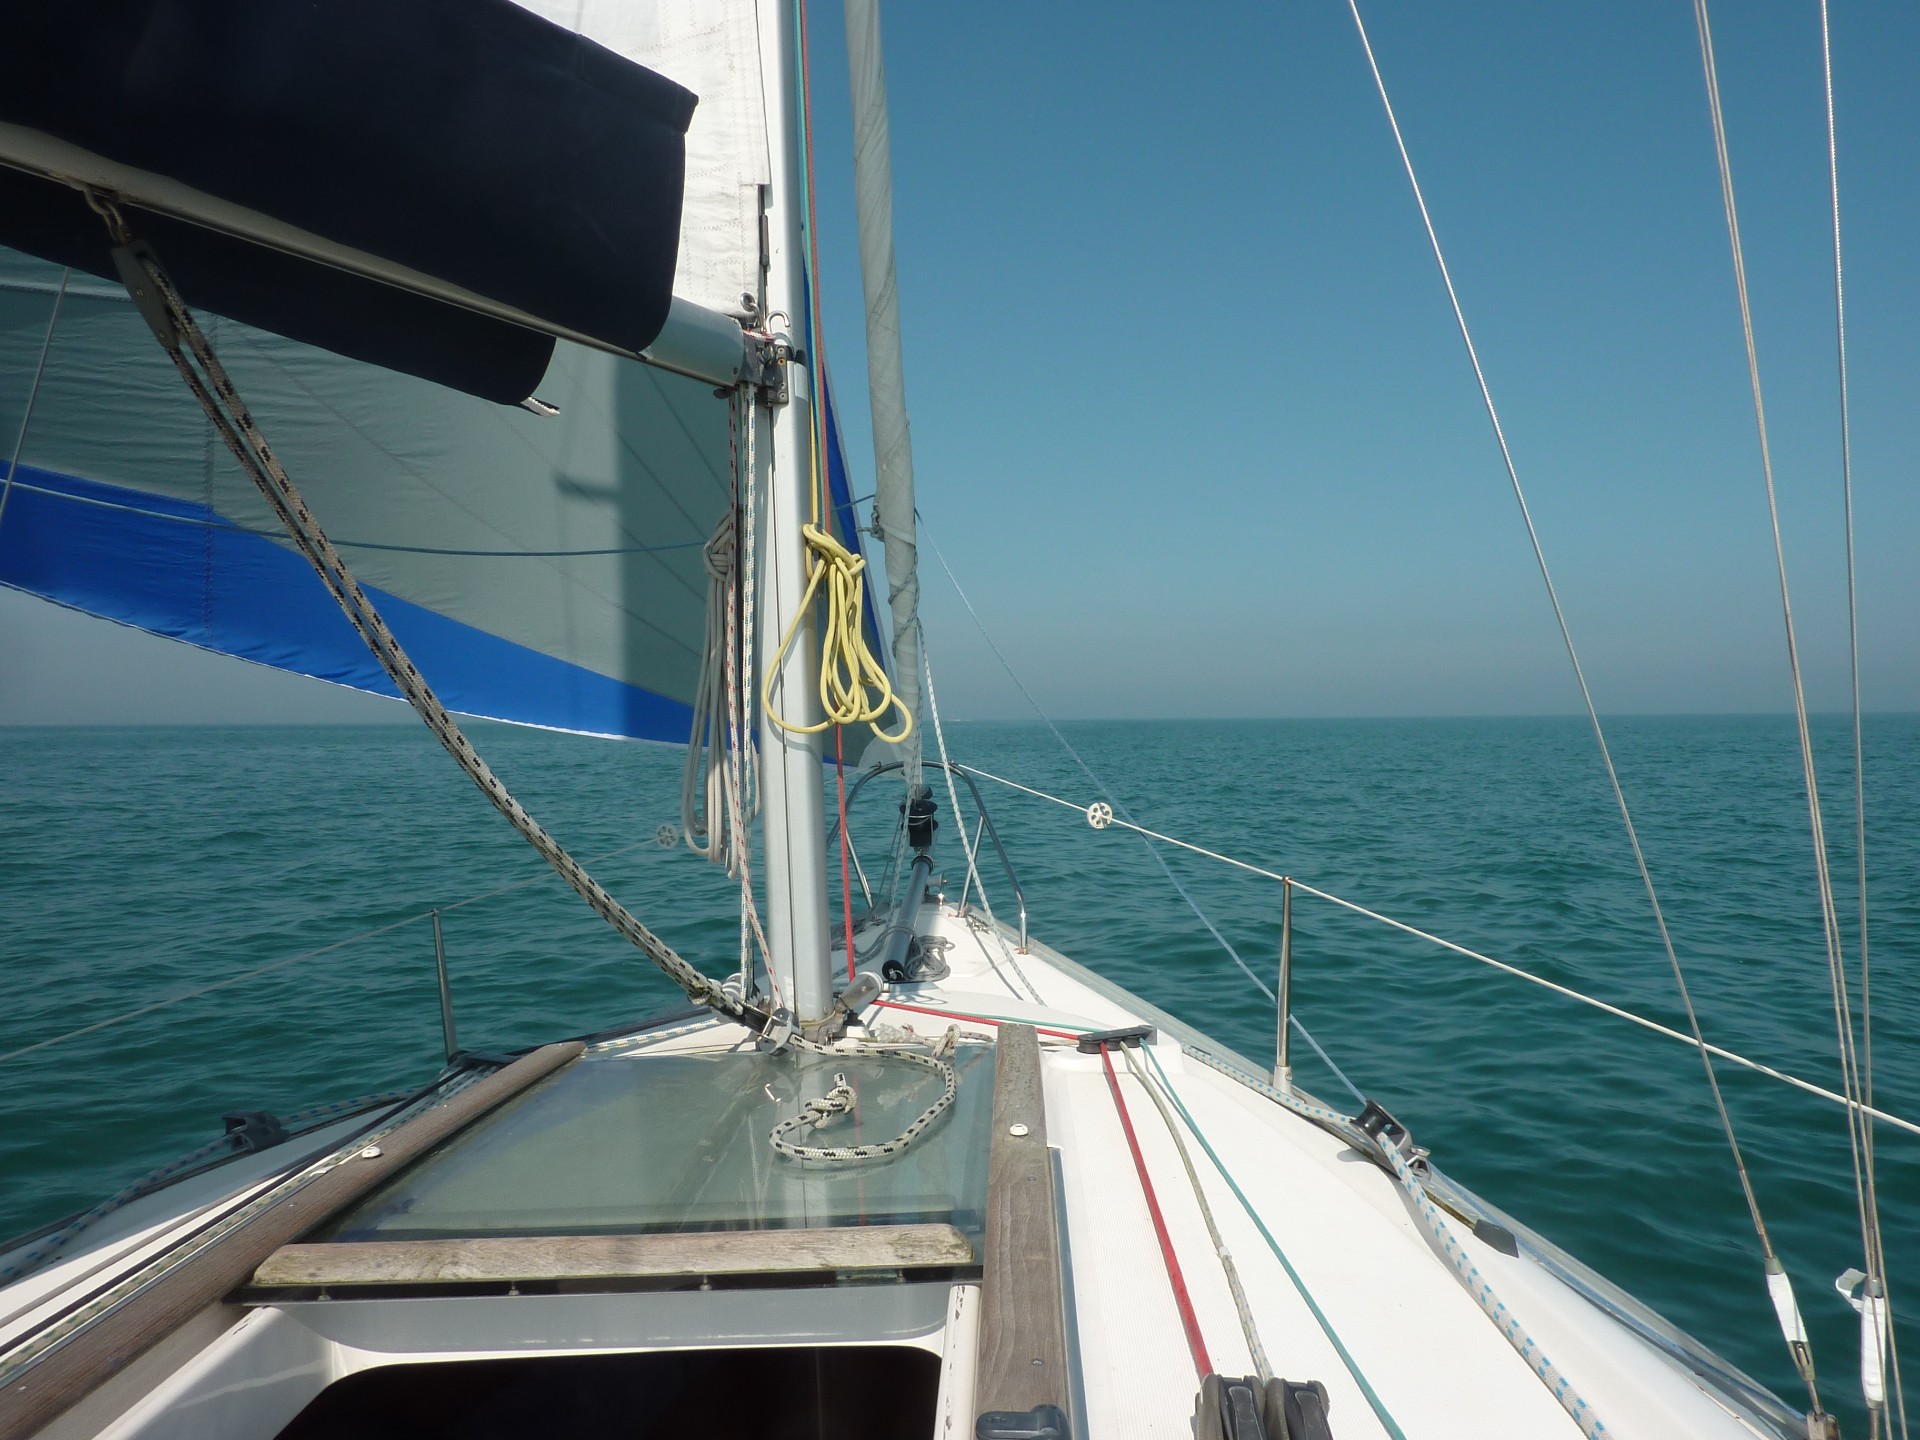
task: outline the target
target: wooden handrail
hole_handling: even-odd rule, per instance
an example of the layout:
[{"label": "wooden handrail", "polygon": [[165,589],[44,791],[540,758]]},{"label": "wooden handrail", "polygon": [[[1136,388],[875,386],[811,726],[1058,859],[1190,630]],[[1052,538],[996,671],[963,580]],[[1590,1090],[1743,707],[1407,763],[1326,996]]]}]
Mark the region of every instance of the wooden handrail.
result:
[{"label": "wooden handrail", "polygon": [[1031,1025],[1001,1024],[998,1035],[989,1168],[975,1411],[1029,1411],[1044,1404],[1071,1409],[1071,1378],[1067,1360],[1061,1248],[1044,1103],[1038,1033]]},{"label": "wooden handrail", "polygon": [[25,1440],[197,1314],[243,1285],[269,1255],[347,1206],[448,1137],[582,1054],[583,1044],[571,1041],[542,1047],[407,1122],[380,1141],[377,1154],[360,1152],[265,1208],[39,1356],[0,1388],[0,1440]]}]

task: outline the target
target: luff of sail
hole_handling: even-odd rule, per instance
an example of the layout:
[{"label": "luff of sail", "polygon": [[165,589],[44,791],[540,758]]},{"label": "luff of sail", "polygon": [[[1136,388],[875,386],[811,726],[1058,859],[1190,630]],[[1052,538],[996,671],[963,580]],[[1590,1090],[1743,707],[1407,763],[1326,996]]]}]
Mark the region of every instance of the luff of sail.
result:
[{"label": "luff of sail", "polygon": [[884,542],[892,627],[893,686],[903,708],[916,722],[899,746],[904,780],[911,795],[920,785],[921,736],[918,728],[921,656],[913,462],[905,388],[893,239],[890,141],[878,0],[846,0],[845,8],[854,127],[854,150],[860,247],[867,326],[869,384],[875,460],[876,521]]}]

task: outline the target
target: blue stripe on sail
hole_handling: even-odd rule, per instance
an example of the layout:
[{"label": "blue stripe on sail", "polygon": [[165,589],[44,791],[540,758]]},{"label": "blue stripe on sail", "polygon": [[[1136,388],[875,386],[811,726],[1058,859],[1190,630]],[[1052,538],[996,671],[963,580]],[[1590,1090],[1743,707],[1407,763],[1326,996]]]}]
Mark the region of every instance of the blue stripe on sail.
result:
[{"label": "blue stripe on sail", "polygon": [[[852,502],[849,473],[832,397],[831,384],[823,377],[821,388],[826,411],[827,468],[830,502],[835,514],[837,535],[856,553],[865,554],[865,536]],[[868,556],[869,562],[862,575],[866,598],[863,626],[869,649],[891,677],[893,660],[880,628],[882,594],[875,582],[875,559],[884,568],[884,557]]]},{"label": "blue stripe on sail", "polygon": [[[0,525],[0,584],[196,646],[382,695],[397,692],[302,555],[261,535],[236,527],[205,506],[22,465]],[[685,743],[692,719],[689,706],[492,634],[369,586],[368,593],[447,707],[458,712],[561,730]]]}]

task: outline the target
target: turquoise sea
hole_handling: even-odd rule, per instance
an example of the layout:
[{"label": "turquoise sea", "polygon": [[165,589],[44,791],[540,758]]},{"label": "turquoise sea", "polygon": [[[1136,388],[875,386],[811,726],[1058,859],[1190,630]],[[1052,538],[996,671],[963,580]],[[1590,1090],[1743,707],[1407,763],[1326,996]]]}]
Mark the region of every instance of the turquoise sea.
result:
[{"label": "turquoise sea", "polygon": [[[445,929],[462,1044],[495,1048],[588,1031],[669,1007],[677,994],[561,888],[421,731],[373,728],[0,729],[0,1054],[382,926],[397,928],[0,1064],[0,1232],[21,1231],[75,1210],[213,1136],[224,1109],[288,1110],[430,1078],[442,1059],[428,908],[446,906]],[[1442,1167],[1607,1274],[1794,1401],[1803,1401],[1767,1306],[1755,1245],[1695,1053],[1418,940],[1303,897],[1296,906],[1296,1010],[1355,1082],[1399,1115]],[[1671,978],[1584,720],[1471,720],[1074,723],[1062,731],[1141,823],[1300,879],[1673,1025],[1681,1023]],[[1611,726],[1622,774],[1710,1040],[1836,1087],[1835,1039],[1793,727],[1786,717],[1621,719]],[[1132,835],[991,784],[986,795],[1025,886],[1035,935],[1268,1063],[1275,1017]],[[737,962],[731,886],[703,862],[651,840],[677,808],[679,751],[482,726],[475,736],[531,810],[593,867],[631,907],[710,973]],[[1723,1082],[1775,1241],[1797,1282],[1830,1402],[1861,1435],[1854,1319],[1831,1285],[1862,1253],[1842,1111],[1772,1081],[1722,1066]],[[1920,717],[1874,716],[1866,729],[1876,1102],[1920,1116]],[[1167,852],[1176,873],[1243,957],[1270,980],[1278,951],[1279,887],[1187,854]],[[1099,796],[1044,726],[980,722],[948,726],[956,758],[1085,804]],[[1881,1126],[1877,1156],[1896,1313],[1920,1255],[1920,1137]],[[1816,726],[1843,924],[1855,955],[1850,748],[1846,721],[1824,717]],[[891,796],[876,782],[853,826],[875,864]],[[1341,1087],[1296,1047],[1301,1082],[1339,1102]]]}]

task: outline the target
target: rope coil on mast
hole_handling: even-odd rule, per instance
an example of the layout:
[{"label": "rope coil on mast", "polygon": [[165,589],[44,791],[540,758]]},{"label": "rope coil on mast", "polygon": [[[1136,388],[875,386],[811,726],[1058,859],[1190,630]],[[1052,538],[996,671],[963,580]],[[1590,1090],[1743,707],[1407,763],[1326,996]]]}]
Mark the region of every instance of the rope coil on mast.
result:
[{"label": "rope coil on mast", "polygon": [[742,862],[740,821],[752,819],[752,810],[737,818],[733,810],[740,805],[737,766],[751,770],[751,757],[741,755],[734,677],[738,638],[735,603],[738,583],[738,508],[731,504],[702,550],[708,585],[705,647],[693,705],[693,715],[680,799],[681,829],[689,849],[737,876]]},{"label": "rope coil on mast", "polygon": [[[914,718],[895,694],[885,670],[865,643],[863,573],[867,561],[838,542],[819,525],[818,487],[815,488],[815,522],[802,527],[807,548],[809,575],[802,601],[788,625],[763,682],[762,701],[769,719],[781,729],[794,734],[819,734],[833,727],[867,724],[878,740],[897,744],[913,732]],[[813,724],[796,724],[780,714],[772,699],[772,686],[824,580],[826,584],[826,614],[822,632],[819,686],[824,718]],[[899,730],[889,734],[880,723],[896,708],[901,715]]]},{"label": "rope coil on mast", "polygon": [[[825,407],[812,395],[809,402],[810,522],[801,526],[808,568],[804,596],[788,624],[762,682],[761,697],[768,721],[789,734],[818,735],[830,728],[866,724],[880,741],[899,744],[914,732],[914,714],[896,694],[885,670],[865,642],[863,574],[867,561],[833,538],[828,521]],[[805,0],[795,0],[800,69],[798,118],[801,129],[804,245],[801,258],[806,280],[806,327],[821,390],[824,386],[824,365],[819,362],[819,275],[811,115],[811,77]],[[826,609],[820,637],[819,691],[824,717],[817,723],[794,723],[778,712],[771,689],[824,581]],[[880,723],[896,708],[901,714],[900,728],[889,734]]]}]

